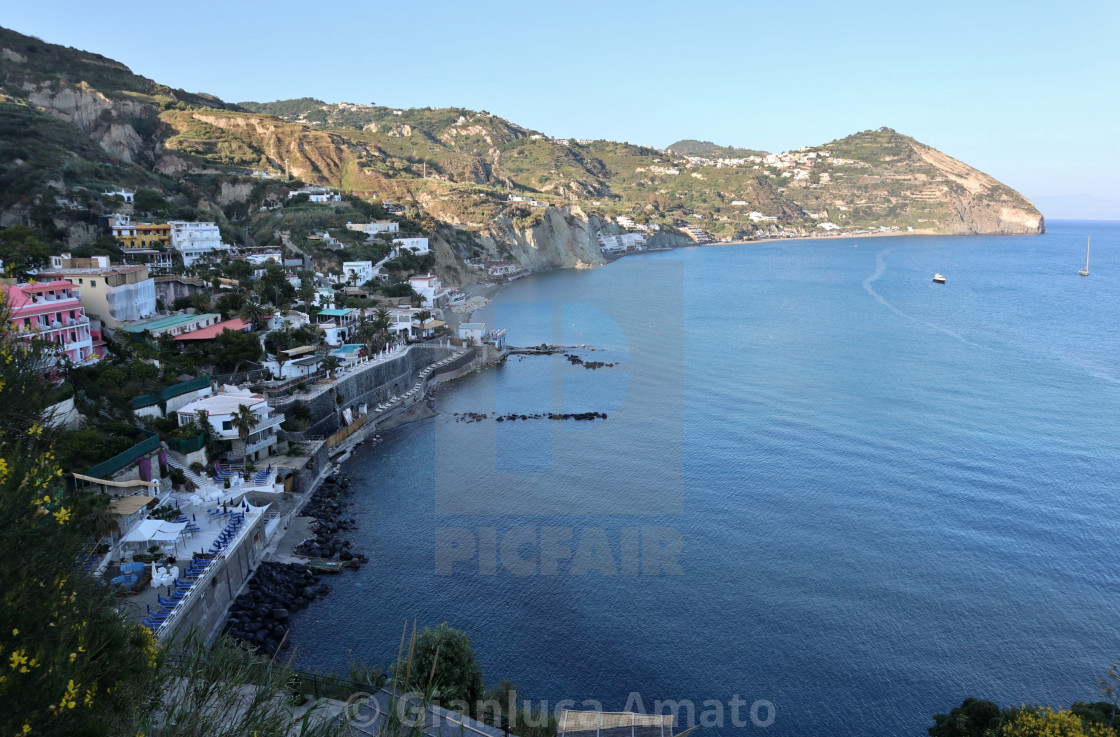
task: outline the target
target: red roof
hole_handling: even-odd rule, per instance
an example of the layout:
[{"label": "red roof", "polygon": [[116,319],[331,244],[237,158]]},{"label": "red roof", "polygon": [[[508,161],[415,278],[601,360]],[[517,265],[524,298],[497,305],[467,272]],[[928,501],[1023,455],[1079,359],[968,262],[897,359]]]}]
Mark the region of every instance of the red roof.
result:
[{"label": "red roof", "polygon": [[225,330],[240,331],[247,331],[251,324],[238,318],[237,318],[217,323],[208,327],[202,328],[175,336],[174,340],[179,341],[202,340],[214,339]]},{"label": "red roof", "polygon": [[[56,280],[47,282],[29,283],[14,285],[5,285],[0,288],[3,292],[6,302],[12,309],[17,311],[26,306],[37,308],[41,307],[45,311],[57,310],[61,306],[54,302],[33,303],[30,295],[53,291],[70,291],[74,289],[74,285],[67,281]],[[77,301],[78,297],[62,297],[59,301],[72,299]],[[71,306],[66,306],[67,310]]]}]

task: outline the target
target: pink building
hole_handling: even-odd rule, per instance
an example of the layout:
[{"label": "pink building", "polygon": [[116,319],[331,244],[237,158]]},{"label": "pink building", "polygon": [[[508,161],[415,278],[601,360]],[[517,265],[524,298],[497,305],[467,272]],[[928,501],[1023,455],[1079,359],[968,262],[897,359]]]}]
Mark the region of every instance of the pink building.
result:
[{"label": "pink building", "polygon": [[22,337],[33,338],[58,346],[58,356],[66,354],[75,365],[91,363],[98,359],[89,319],[79,300],[80,290],[68,281],[57,280],[47,282],[0,286],[10,311],[9,319],[14,332]]}]

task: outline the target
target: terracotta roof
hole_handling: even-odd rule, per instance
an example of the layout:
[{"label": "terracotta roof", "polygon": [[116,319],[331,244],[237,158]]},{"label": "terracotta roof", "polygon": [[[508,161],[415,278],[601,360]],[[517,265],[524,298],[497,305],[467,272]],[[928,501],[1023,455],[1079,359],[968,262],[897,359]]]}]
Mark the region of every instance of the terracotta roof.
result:
[{"label": "terracotta roof", "polygon": [[217,323],[208,327],[198,329],[175,336],[174,340],[178,341],[207,340],[215,338],[225,330],[231,330],[237,332],[246,330],[250,327],[250,323],[237,318]]}]

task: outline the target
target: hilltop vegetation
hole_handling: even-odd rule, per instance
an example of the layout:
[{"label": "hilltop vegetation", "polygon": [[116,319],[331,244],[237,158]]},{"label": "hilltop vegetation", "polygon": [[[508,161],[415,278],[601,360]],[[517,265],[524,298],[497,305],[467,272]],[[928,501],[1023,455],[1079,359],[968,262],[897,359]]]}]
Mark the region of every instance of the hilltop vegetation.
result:
[{"label": "hilltop vegetation", "polygon": [[[469,256],[503,257],[549,233],[528,234],[547,220],[539,206],[563,207],[597,229],[622,216],[671,230],[691,224],[723,239],[822,232],[822,226],[851,230],[889,227],[947,233],[1039,232],[1042,217],[1023,197],[991,178],[889,128],[865,132],[781,155],[684,139],[663,150],[613,141],[556,139],[483,111],[455,108],[400,109],[370,104],[330,103],[311,97],[272,102],[226,103],[210,95],[176,90],[136,74],[119,62],[0,28],[0,225],[36,222],[76,245],[89,241],[90,214],[108,213],[115,206],[100,193],[122,187],[150,189],[167,204],[163,211],[218,220],[237,242],[262,243],[272,238],[257,212],[284,202],[284,179],[334,187],[369,202],[392,201],[409,208],[426,233],[439,234],[448,249],[437,248],[437,263],[453,272]],[[272,174],[266,183],[246,177],[249,169]],[[537,207],[509,200],[511,194],[535,201]]]},{"label": "hilltop vegetation", "polygon": [[692,139],[686,139],[671,144],[666,150],[681,156],[696,156],[712,158],[744,158],[752,156],[765,156],[768,152],[757,150],[722,146],[706,141],[700,141]]}]

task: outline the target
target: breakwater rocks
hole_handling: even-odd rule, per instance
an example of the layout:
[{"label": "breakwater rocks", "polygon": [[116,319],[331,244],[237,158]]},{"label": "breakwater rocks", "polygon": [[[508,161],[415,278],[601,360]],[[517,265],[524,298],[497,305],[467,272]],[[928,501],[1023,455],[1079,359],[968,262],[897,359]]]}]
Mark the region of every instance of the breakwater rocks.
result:
[{"label": "breakwater rocks", "polygon": [[313,494],[300,512],[301,516],[311,517],[316,520],[313,527],[314,537],[300,543],[293,553],[306,557],[341,561],[343,567],[357,568],[369,560],[366,556],[351,549],[350,541],[342,538],[342,533],[355,528],[356,524],[354,517],[345,517],[349,504],[344,500],[352,493],[349,479],[332,475],[326,478],[323,483]]},{"label": "breakwater rocks", "polygon": [[301,564],[266,562],[259,566],[249,584],[246,592],[238,596],[230,608],[225,630],[231,638],[256,649],[260,654],[273,655],[280,650],[288,631],[290,614],[306,607],[313,601],[329,593],[330,587],[319,581],[315,573]]},{"label": "breakwater rocks", "polygon": [[608,415],[602,412],[568,413],[546,413],[524,414],[511,413],[503,415],[493,415],[484,413],[467,412],[453,414],[457,422],[480,422],[492,418],[499,422],[540,419],[589,421],[599,419],[607,420]]},{"label": "breakwater rocks", "polygon": [[[537,346],[519,347],[510,347],[509,354],[536,355],[548,355],[560,353],[569,350],[580,348],[586,348],[586,345],[571,345],[567,346],[553,345],[543,343]],[[594,347],[589,350],[595,351]]]},{"label": "breakwater rocks", "polygon": [[564,356],[572,365],[581,365],[588,369],[596,369],[606,367],[614,367],[615,363],[610,363],[598,361],[589,361],[585,362],[582,358],[574,354],[564,354]]}]

